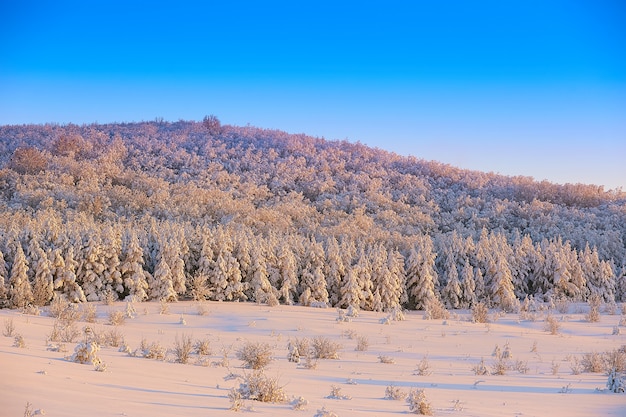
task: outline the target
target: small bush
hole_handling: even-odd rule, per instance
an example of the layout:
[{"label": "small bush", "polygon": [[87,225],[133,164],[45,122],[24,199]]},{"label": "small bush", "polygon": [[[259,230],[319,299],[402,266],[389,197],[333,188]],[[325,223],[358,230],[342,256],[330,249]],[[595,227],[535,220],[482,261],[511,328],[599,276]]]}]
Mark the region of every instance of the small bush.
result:
[{"label": "small bush", "polygon": [[430,375],[432,372],[430,368],[430,364],[427,357],[428,356],[424,356],[418,365],[414,372],[414,375],[425,376]]},{"label": "small bush", "polygon": [[308,400],[307,400],[301,396],[300,397],[294,398],[291,402],[292,409],[300,411],[301,410],[305,410],[308,404]]},{"label": "small bush", "polygon": [[100,346],[95,342],[81,342],[75,347],[74,354],[70,357],[70,361],[79,363],[84,364],[90,363],[94,365],[94,366],[101,363],[101,361],[97,355],[97,353],[100,349]]},{"label": "small bush", "polygon": [[475,323],[488,323],[489,319],[488,315],[489,311],[486,304],[482,302],[479,302],[472,307],[472,321]]},{"label": "small bush", "polygon": [[26,344],[24,339],[22,335],[20,334],[16,334],[14,338],[14,342],[13,346],[15,347],[22,348],[26,348]]},{"label": "small bush", "polygon": [[481,361],[477,364],[472,367],[472,371],[473,371],[475,375],[486,375],[489,373],[487,368],[484,362],[484,359],[481,358]]},{"label": "small bush", "polygon": [[341,393],[341,387],[335,385],[331,385],[331,391],[329,395],[325,398],[331,399],[348,400],[352,399],[352,397],[348,395],[345,395]]},{"label": "small bush", "polygon": [[83,320],[89,323],[95,323],[97,320],[97,306],[94,304],[88,303],[83,305],[82,310],[82,314]]},{"label": "small bush", "polygon": [[283,389],[279,384],[277,378],[273,378],[266,376],[261,370],[256,370],[251,374],[246,376],[237,391],[243,399],[248,399],[263,402],[271,402],[273,403],[286,401],[286,395]]},{"label": "small bush", "polygon": [[108,317],[108,324],[115,326],[119,326],[124,324],[125,323],[126,315],[124,312],[115,310],[117,311],[113,311],[109,312]]},{"label": "small bush", "polygon": [[446,308],[444,304],[437,298],[436,298],[426,303],[425,308],[424,318],[431,320],[447,320],[450,316],[449,312]]},{"label": "small bush", "polygon": [[407,393],[399,388],[393,385],[390,385],[386,387],[385,394],[385,399],[394,400],[402,400],[406,398],[407,397]]},{"label": "small bush", "polygon": [[103,341],[104,346],[119,347],[124,343],[124,335],[119,329],[115,328],[108,331],[102,336]]},{"label": "small bush", "polygon": [[570,304],[569,300],[565,297],[561,296],[555,300],[555,307],[558,312],[562,314],[566,314],[568,313],[570,308]]},{"label": "small bush", "polygon": [[201,340],[197,340],[194,346],[194,349],[197,354],[207,356],[212,354],[212,351],[210,345],[210,341],[207,339],[203,339]]},{"label": "small bush", "polygon": [[602,355],[596,352],[587,353],[583,354],[581,361],[582,368],[584,372],[588,372],[595,373],[603,372],[605,368],[603,359]]},{"label": "small bush", "polygon": [[357,339],[357,344],[355,348],[356,351],[367,351],[369,347],[369,339],[365,336],[358,336]]},{"label": "small bush", "polygon": [[6,337],[13,337],[15,331],[15,327],[14,322],[12,318],[9,318],[4,320],[4,326],[3,335]]},{"label": "small bush", "polygon": [[191,335],[187,335],[183,334],[180,338],[176,335],[175,342],[173,352],[174,353],[176,362],[183,364],[189,363],[188,362],[191,354],[193,350],[193,340]]},{"label": "small bush", "polygon": [[609,372],[607,383],[607,388],[611,391],[615,393],[624,393],[626,389],[626,380],[614,369]]},{"label": "small bush", "polygon": [[595,294],[590,296],[588,301],[589,307],[589,311],[585,317],[588,322],[600,322],[600,312],[601,300],[600,296]]},{"label": "small bush", "polygon": [[325,406],[320,409],[319,408],[314,416],[315,417],[337,417],[339,416],[335,413],[331,411],[326,409]]},{"label": "small bush", "polygon": [[242,347],[237,350],[236,355],[239,360],[243,361],[246,368],[250,368],[256,370],[262,369],[271,363],[273,359],[272,354],[272,348],[268,343],[254,342],[246,342]]},{"label": "small bush", "polygon": [[67,325],[58,320],[54,322],[52,332],[47,336],[47,340],[54,342],[73,343],[77,340],[80,335],[80,331],[73,325]]},{"label": "small bush", "polygon": [[313,338],[311,348],[313,357],[317,359],[339,359],[338,351],[341,349],[341,345],[325,337],[321,336],[316,336],[318,337]]},{"label": "small bush", "polygon": [[558,334],[561,327],[561,325],[559,321],[553,316],[549,314],[546,317],[545,321],[544,330],[548,332],[553,335],[557,335]]},{"label": "small bush", "polygon": [[430,404],[427,400],[425,393],[423,389],[418,389],[416,390],[411,390],[406,400],[409,406],[409,409],[412,413],[424,415],[432,415],[432,409]]},{"label": "small bush", "polygon": [[378,358],[380,363],[389,364],[395,364],[395,360],[391,357],[389,356],[379,355]]}]

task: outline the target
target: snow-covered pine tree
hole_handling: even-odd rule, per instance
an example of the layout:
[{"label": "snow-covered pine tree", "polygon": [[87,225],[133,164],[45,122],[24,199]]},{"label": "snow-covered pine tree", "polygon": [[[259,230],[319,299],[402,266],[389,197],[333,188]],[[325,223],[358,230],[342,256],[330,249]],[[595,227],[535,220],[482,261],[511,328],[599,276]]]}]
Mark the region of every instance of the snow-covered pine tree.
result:
[{"label": "snow-covered pine tree", "polygon": [[102,280],[103,284],[103,291],[108,294],[112,295],[114,299],[118,299],[124,292],[124,281],[120,269],[120,256],[122,249],[121,234],[111,226],[108,226],[103,229],[102,234],[101,256],[104,267]]},{"label": "snow-covered pine tree", "polygon": [[467,259],[463,268],[461,272],[461,278],[460,282],[461,290],[461,295],[462,293],[460,308],[469,308],[473,306],[477,303],[476,291],[476,285],[474,277],[474,269]]},{"label": "snow-covered pine tree", "polygon": [[611,266],[608,262],[600,260],[597,249],[595,247],[591,250],[587,244],[585,248],[579,255],[582,273],[585,279],[589,296],[594,295],[598,296],[605,302],[611,302],[615,301],[615,275]]},{"label": "snow-covered pine tree", "polygon": [[38,306],[45,306],[51,301],[54,295],[54,286],[52,270],[52,266],[47,254],[37,243],[33,243],[31,249],[31,269],[34,273],[33,284],[33,303]]},{"label": "snow-covered pine tree", "polygon": [[33,301],[33,297],[32,288],[28,278],[28,269],[27,260],[21,245],[18,241],[16,247],[16,252],[14,257],[9,280],[9,301],[11,306],[19,308],[23,308]]},{"label": "snow-covered pine tree", "polygon": [[327,281],[330,303],[334,306],[338,305],[341,291],[342,282],[346,274],[346,266],[343,261],[340,251],[339,243],[335,237],[333,236],[327,239],[325,248],[327,263],[327,273],[326,277]]},{"label": "snow-covered pine tree", "polygon": [[447,281],[441,292],[441,298],[447,308],[458,309],[461,305],[463,296],[457,270],[456,261],[451,253],[448,253],[446,257],[447,261]]},{"label": "snow-covered pine tree", "polygon": [[297,261],[293,253],[286,242],[283,240],[279,245],[277,251],[277,259],[280,282],[279,290],[280,300],[287,305],[292,305],[299,295],[298,290]]},{"label": "snow-covered pine tree", "polygon": [[64,295],[69,302],[86,302],[86,297],[81,287],[76,281],[76,274],[75,272],[78,265],[74,258],[74,251],[73,246],[68,246],[65,257],[63,257],[61,249],[57,247],[53,252],[52,271],[54,283],[54,288]]},{"label": "snow-covered pine tree", "polygon": [[252,274],[247,297],[252,301],[259,303],[267,303],[273,305],[277,302],[276,291],[272,286],[269,280],[269,276],[267,270],[267,266],[265,262],[264,248],[260,240],[250,249],[251,267]]},{"label": "snow-covered pine tree", "polygon": [[435,282],[438,281],[435,269],[435,259],[436,255],[433,251],[433,246],[432,239],[427,235],[419,235],[416,241],[416,246],[411,249],[406,260],[407,291],[409,296],[409,305],[416,309],[424,309],[428,304],[436,299],[435,288]]},{"label": "snow-covered pine tree", "polygon": [[133,297],[137,301],[143,301],[148,299],[149,283],[150,276],[148,272],[144,270],[144,255],[143,250],[140,245],[138,237],[134,231],[129,231],[124,238],[126,242],[125,247],[124,259],[121,263],[120,269],[121,277],[125,290],[124,295]]},{"label": "snow-covered pine tree", "polygon": [[84,245],[80,253],[76,258],[79,263],[77,271],[77,281],[81,287],[88,301],[97,301],[103,299],[105,295],[103,291],[104,284],[103,281],[103,274],[106,267],[103,261],[102,250],[101,244],[98,237],[96,230],[86,231],[86,235],[83,239]]},{"label": "snow-covered pine tree", "polygon": [[8,276],[8,271],[6,265],[5,259],[4,258],[4,254],[0,250],[0,308],[4,307],[8,302],[8,290],[7,286]]},{"label": "snow-covered pine tree", "polygon": [[149,295],[150,299],[168,302],[177,301],[177,296],[175,289],[174,291],[172,272],[166,260],[165,254],[161,255],[149,282]]},{"label": "snow-covered pine tree", "polygon": [[376,294],[378,294],[382,311],[394,311],[401,308],[401,301],[403,297],[405,285],[404,258],[397,250],[390,250],[388,254],[386,269],[386,273],[379,282],[379,285],[374,295],[376,300]]}]

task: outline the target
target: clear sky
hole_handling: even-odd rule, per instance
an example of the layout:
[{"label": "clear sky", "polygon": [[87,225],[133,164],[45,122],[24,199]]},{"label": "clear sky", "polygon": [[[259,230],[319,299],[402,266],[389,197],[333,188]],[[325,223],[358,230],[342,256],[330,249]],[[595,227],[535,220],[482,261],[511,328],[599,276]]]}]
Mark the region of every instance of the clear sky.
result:
[{"label": "clear sky", "polygon": [[154,120],[197,120],[214,113],[223,123],[271,128],[333,139],[348,139],[384,149],[472,169],[527,176],[562,183],[592,183],[626,190],[626,2],[622,0],[522,0],[304,1],[102,1],[0,1],[0,124],[45,123],[79,123]]}]

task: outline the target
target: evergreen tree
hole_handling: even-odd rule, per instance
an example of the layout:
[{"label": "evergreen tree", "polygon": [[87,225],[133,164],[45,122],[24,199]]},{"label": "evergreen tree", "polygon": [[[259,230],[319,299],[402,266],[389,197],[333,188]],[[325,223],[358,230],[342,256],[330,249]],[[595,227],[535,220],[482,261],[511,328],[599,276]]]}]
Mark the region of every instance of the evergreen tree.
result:
[{"label": "evergreen tree", "polygon": [[102,250],[100,243],[97,239],[95,231],[91,230],[85,238],[85,243],[80,255],[77,259],[79,263],[77,271],[77,281],[81,287],[88,301],[97,301],[104,298],[104,294],[103,290],[104,284],[102,279],[106,266],[103,261]]},{"label": "evergreen tree", "polygon": [[476,290],[476,283],[474,277],[474,269],[467,259],[461,273],[461,280],[460,284],[461,288],[461,299],[460,308],[469,308],[473,306],[477,303]]},{"label": "evergreen tree", "polygon": [[426,235],[418,236],[416,247],[412,248],[406,261],[406,265],[407,289],[409,297],[409,304],[416,309],[424,309],[428,304],[436,299],[435,288],[435,284],[438,280],[434,266],[436,256],[433,252],[433,246],[431,238]]},{"label": "evergreen tree", "polygon": [[54,282],[54,288],[64,295],[69,302],[86,302],[86,297],[81,287],[76,281],[76,269],[78,265],[74,258],[74,251],[72,246],[68,246],[66,254],[64,258],[60,248],[56,248],[53,253],[52,271]]},{"label": "evergreen tree", "polygon": [[54,293],[54,286],[52,270],[52,266],[47,254],[38,244],[34,244],[32,249],[34,253],[33,260],[31,264],[31,268],[34,272],[33,289],[33,301],[35,305],[41,306],[45,306],[52,300]]},{"label": "evergreen tree", "polygon": [[10,303],[13,307],[22,308],[33,302],[33,294],[31,285],[28,278],[28,269],[27,260],[21,245],[18,242],[14,258],[9,281],[9,299]]},{"label": "evergreen tree", "polygon": [[448,308],[456,309],[460,307],[463,296],[457,270],[456,262],[450,253],[447,257],[448,261],[447,272],[448,275],[446,284],[442,290],[441,298]]},{"label": "evergreen tree", "polygon": [[291,305],[298,297],[297,260],[285,241],[278,246],[277,262],[280,279],[279,293],[280,299],[286,304]]},{"label": "evergreen tree", "polygon": [[169,302],[177,300],[177,295],[173,285],[173,281],[172,272],[166,260],[166,258],[163,254],[160,258],[155,268],[154,274],[151,276],[152,278],[149,283],[149,295],[151,299]]},{"label": "evergreen tree", "polygon": [[2,251],[0,251],[0,308],[4,307],[8,301],[8,291],[7,287],[8,273],[5,260]]},{"label": "evergreen tree", "polygon": [[127,240],[124,260],[121,264],[120,269],[121,277],[125,290],[124,295],[134,297],[135,300],[142,301],[148,299],[149,284],[150,276],[148,272],[144,270],[144,254],[136,234],[137,233],[131,232],[127,236]]}]

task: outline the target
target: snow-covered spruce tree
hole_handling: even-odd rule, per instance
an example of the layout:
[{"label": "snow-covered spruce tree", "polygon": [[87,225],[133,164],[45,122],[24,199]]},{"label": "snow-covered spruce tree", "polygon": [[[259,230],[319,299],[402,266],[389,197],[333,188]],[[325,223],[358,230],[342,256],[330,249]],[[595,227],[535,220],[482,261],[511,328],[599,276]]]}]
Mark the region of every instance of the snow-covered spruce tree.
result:
[{"label": "snow-covered spruce tree", "polygon": [[122,275],[120,271],[120,258],[122,247],[121,235],[119,231],[110,226],[106,226],[102,232],[102,248],[101,255],[104,266],[102,282],[104,292],[112,295],[114,299],[118,299],[125,292]]},{"label": "snow-covered spruce tree", "polygon": [[16,246],[16,252],[14,257],[9,280],[9,299],[11,307],[23,308],[33,301],[33,297],[32,288],[28,278],[28,267],[26,257],[21,245],[18,242]]},{"label": "snow-covered spruce tree", "polygon": [[456,262],[452,254],[448,254],[447,257],[448,260],[447,265],[447,281],[441,292],[441,298],[447,308],[458,309],[461,305],[463,296],[457,270]]},{"label": "snow-covered spruce tree", "polygon": [[197,261],[197,268],[192,279],[191,288],[191,292],[194,300],[196,301],[209,299],[212,292],[210,281],[210,278],[215,265],[214,254],[211,242],[211,236],[210,231],[207,229],[202,231],[202,242],[200,250],[200,255]]},{"label": "snow-covered spruce tree", "polygon": [[310,296],[305,300],[301,296],[300,303],[304,305],[309,305],[313,302],[324,304],[328,304],[329,300],[326,280],[323,273],[325,260],[323,248],[312,236],[308,242],[306,254],[305,265],[302,272],[301,282],[303,295],[308,288]]},{"label": "snow-covered spruce tree", "polygon": [[144,270],[144,255],[143,250],[140,245],[138,237],[134,231],[129,231],[125,237],[125,251],[123,260],[120,266],[121,277],[125,290],[124,295],[132,297],[137,301],[143,301],[148,299],[148,295],[149,287],[148,283],[150,276],[148,272]]},{"label": "snow-covered spruce tree", "polygon": [[625,265],[618,269],[619,273],[616,280],[616,301],[626,302],[626,265]]},{"label": "snow-covered spruce tree", "polygon": [[437,274],[435,270],[435,255],[433,251],[432,239],[426,235],[422,235],[417,238],[416,247],[410,249],[409,255],[406,260],[407,291],[409,296],[409,305],[416,309],[424,309],[428,304],[436,299],[435,288],[435,283],[437,280]]},{"label": "snow-covered spruce tree", "polygon": [[157,264],[149,282],[149,299],[169,302],[177,300],[177,295],[175,289],[174,291],[172,273],[165,256],[160,256]]},{"label": "snow-covered spruce tree", "polygon": [[4,254],[0,250],[0,308],[5,307],[8,302],[8,290],[7,286],[8,276],[8,271],[6,265],[5,259],[4,258]]},{"label": "snow-covered spruce tree", "polygon": [[611,265],[606,261],[600,261],[597,248],[590,249],[587,244],[585,248],[579,255],[582,272],[585,279],[587,288],[589,295],[597,295],[605,302],[611,302],[615,301],[615,276]]},{"label": "snow-covered spruce tree", "polygon": [[383,275],[379,281],[379,285],[374,296],[375,301],[378,293],[380,299],[380,303],[383,311],[395,311],[401,309],[401,301],[403,297],[405,285],[404,258],[397,250],[392,250],[388,252],[386,268],[387,273]]},{"label": "snow-covered spruce tree", "polygon": [[351,307],[359,310],[362,301],[361,298],[362,297],[361,286],[358,277],[359,269],[357,266],[349,268],[346,276],[342,284],[343,284],[340,290],[341,297],[338,304],[338,307],[346,308]]},{"label": "snow-covered spruce tree", "polygon": [[92,230],[85,233],[88,235],[83,238],[84,242],[84,246],[76,258],[78,262],[77,277],[77,281],[81,287],[86,297],[87,301],[98,301],[104,298],[103,287],[104,287],[103,278],[103,273],[106,267],[103,260],[101,243],[95,230]]},{"label": "snow-covered spruce tree", "polygon": [[299,297],[298,288],[297,261],[293,252],[283,238],[277,249],[277,265],[280,278],[279,281],[279,291],[280,299],[284,304],[291,305]]},{"label": "snow-covered spruce tree", "polygon": [[346,276],[346,266],[340,251],[341,251],[339,243],[335,237],[333,236],[327,239],[325,248],[327,263],[327,272],[326,276],[329,294],[329,300],[332,306],[337,306],[340,298],[340,291],[344,277]]},{"label": "snow-covered spruce tree", "polygon": [[373,281],[374,277],[385,273],[386,252],[385,254],[371,246],[359,248],[359,252],[357,262],[354,268],[358,269],[357,277],[361,290],[361,303],[360,308],[368,311],[373,309],[374,294],[373,296],[374,285]]},{"label": "snow-covered spruce tree", "polygon": [[259,240],[251,249],[250,253],[251,257],[251,268],[252,274],[248,292],[248,299],[249,299],[258,303],[266,303],[272,305],[276,305],[278,301],[277,292],[272,286],[270,282],[264,255],[262,244]]},{"label": "snow-covered spruce tree", "polygon": [[520,237],[518,232],[513,243],[513,255],[510,260],[510,266],[513,278],[514,291],[517,298],[520,299],[524,298],[529,292],[529,282],[533,272],[534,260],[536,256],[536,250],[531,238],[527,235]]},{"label": "snow-covered spruce tree", "polygon": [[460,284],[462,297],[461,298],[461,308],[469,308],[473,306],[477,303],[476,288],[475,276],[474,269],[467,259],[461,273],[461,280]]},{"label": "snow-covered spruce tree", "polygon": [[52,300],[54,293],[54,284],[53,279],[52,266],[47,254],[38,244],[34,243],[31,249],[31,269],[34,273],[33,284],[33,303],[38,306],[45,306]]},{"label": "snow-covered spruce tree", "polygon": [[68,247],[64,258],[60,248],[56,248],[53,253],[52,272],[53,273],[54,287],[61,294],[65,296],[68,301],[73,302],[86,302],[86,297],[82,289],[76,280],[76,270],[78,266],[78,262],[74,258],[74,251],[73,246],[68,246]]}]

